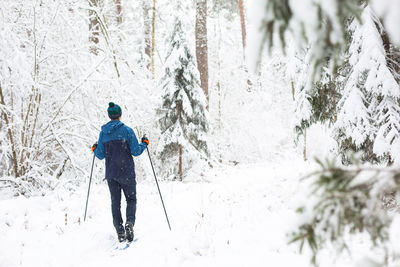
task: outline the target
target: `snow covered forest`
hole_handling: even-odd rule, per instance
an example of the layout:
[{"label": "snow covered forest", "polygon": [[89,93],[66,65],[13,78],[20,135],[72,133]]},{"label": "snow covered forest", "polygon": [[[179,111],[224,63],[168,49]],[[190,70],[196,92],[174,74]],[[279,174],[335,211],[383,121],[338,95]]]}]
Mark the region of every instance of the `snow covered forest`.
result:
[{"label": "snow covered forest", "polygon": [[[114,266],[136,264],[140,266],[353,266],[400,266],[400,43],[400,0],[135,0],[0,0],[0,266]],[[135,233],[137,238],[127,250],[115,250],[116,239],[110,208],[110,196],[105,179],[105,162],[94,159],[91,146],[98,141],[101,126],[108,122],[107,109],[109,101],[122,107],[121,121],[133,129],[139,140],[144,134],[150,139],[149,151],[135,158],[138,206]],[[157,176],[171,223],[172,231],[168,229],[155,182],[150,157]],[[88,187],[91,188],[86,221],[84,216]]]}]

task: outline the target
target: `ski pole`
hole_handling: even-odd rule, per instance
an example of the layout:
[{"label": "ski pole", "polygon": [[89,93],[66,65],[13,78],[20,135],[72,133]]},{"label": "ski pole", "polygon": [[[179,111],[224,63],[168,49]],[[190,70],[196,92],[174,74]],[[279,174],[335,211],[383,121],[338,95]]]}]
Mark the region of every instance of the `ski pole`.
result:
[{"label": "ski pole", "polygon": [[171,228],[167,213],[164,203],[159,186],[156,176],[154,168],[152,162],[150,154],[148,149],[146,145],[146,148],[151,165],[154,176],[158,190],[163,207],[166,218],[170,231],[171,231]]},{"label": "ski pole", "polygon": [[87,209],[88,205],[89,196],[91,183],[93,170],[95,158],[95,155],[93,155],[93,159],[92,163],[91,172],[90,176],[88,189],[87,196],[86,204],[85,208],[84,221],[86,220]]}]

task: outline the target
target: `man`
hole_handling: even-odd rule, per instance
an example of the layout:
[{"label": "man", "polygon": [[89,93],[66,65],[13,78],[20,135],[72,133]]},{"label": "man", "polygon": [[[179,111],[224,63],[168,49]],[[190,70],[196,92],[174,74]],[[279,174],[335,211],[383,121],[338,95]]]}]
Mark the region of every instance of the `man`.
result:
[{"label": "man", "polygon": [[[134,237],[133,228],[135,223],[136,205],[137,201],[136,196],[136,179],[134,162],[132,156],[140,156],[150,142],[146,137],[141,138],[141,143],[139,144],[136,136],[131,128],[123,124],[120,120],[122,113],[121,107],[110,102],[107,111],[111,121],[102,126],[98,142],[92,148],[96,157],[101,160],[105,158],[106,170],[106,178],[110,192],[113,221],[114,226],[117,232],[119,242],[127,241],[132,242]],[[127,204],[126,211],[126,223],[124,228],[120,209],[121,205],[121,189],[124,193]]]}]

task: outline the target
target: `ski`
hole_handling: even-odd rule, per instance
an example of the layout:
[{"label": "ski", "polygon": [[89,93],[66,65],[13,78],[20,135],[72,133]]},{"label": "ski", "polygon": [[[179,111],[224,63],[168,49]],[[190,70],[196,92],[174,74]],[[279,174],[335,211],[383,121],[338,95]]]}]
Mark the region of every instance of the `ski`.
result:
[{"label": "ski", "polygon": [[126,243],[121,245],[123,246],[117,246],[117,248],[115,249],[120,250],[126,250],[130,246],[132,242],[124,242]]},{"label": "ski", "polygon": [[137,241],[139,239],[137,238],[132,241],[130,242],[125,242],[118,244],[115,248],[115,250],[124,250],[128,249],[131,245],[133,243]]}]

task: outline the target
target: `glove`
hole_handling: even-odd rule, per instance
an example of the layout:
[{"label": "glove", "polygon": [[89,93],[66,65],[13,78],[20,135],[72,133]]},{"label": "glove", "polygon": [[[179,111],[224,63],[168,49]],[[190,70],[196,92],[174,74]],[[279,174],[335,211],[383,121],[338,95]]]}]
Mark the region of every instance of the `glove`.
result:
[{"label": "glove", "polygon": [[96,142],[91,148],[92,152],[93,151],[97,148],[98,144]]},{"label": "glove", "polygon": [[141,142],[147,144],[145,145],[149,145],[149,141],[147,137],[145,136],[143,136],[141,140]]}]

